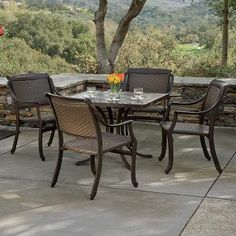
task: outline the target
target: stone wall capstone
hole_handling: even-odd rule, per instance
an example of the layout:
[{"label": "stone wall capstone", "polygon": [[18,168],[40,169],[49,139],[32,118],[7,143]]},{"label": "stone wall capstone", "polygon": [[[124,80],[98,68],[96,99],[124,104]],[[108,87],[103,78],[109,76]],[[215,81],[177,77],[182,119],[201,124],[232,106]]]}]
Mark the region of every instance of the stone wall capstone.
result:
[{"label": "stone wall capstone", "polygon": [[[94,85],[100,90],[104,90],[108,89],[108,85],[106,82],[106,75],[82,74],[60,74],[58,75],[53,75],[51,76],[55,85],[59,91],[64,95],[69,95],[73,94],[78,93],[85,90],[87,86]],[[204,94],[209,84],[214,78],[186,77],[175,77],[174,81],[173,94],[178,94],[178,96],[175,96],[171,99],[178,100],[191,101],[195,100]],[[217,125],[222,126],[236,126],[236,79],[224,79],[220,79],[226,81],[229,85],[223,104],[217,120]],[[0,78],[0,125],[14,125],[15,121],[14,105],[11,100],[10,94],[7,88],[7,79],[3,78]],[[25,117],[35,116],[35,109],[25,109],[21,111],[21,115]],[[193,117],[180,117],[181,120],[187,122],[197,120]],[[191,109],[197,109],[197,106],[192,106]],[[42,111],[47,112],[50,110],[46,108]],[[176,107],[176,109],[180,109],[180,107]]]}]

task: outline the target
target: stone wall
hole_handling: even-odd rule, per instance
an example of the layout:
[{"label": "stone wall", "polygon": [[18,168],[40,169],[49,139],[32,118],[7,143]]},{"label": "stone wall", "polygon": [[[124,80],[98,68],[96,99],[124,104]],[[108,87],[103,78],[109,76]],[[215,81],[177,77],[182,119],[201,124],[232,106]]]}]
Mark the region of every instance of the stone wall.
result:
[{"label": "stone wall", "polygon": [[[105,90],[109,87],[106,82],[106,75],[98,75],[80,74],[76,75],[72,74],[61,74],[52,76],[55,85],[60,92],[65,95],[69,95],[80,92],[86,90],[86,86],[94,85],[100,90]],[[176,77],[174,80],[173,95],[174,93],[173,100],[180,100],[191,101],[196,99],[202,96],[206,90],[207,86],[213,78],[208,78]],[[236,126],[236,79],[224,79],[229,85],[225,99],[218,117],[217,124],[220,126]],[[0,124],[5,125],[14,125],[15,120],[15,116],[13,106],[11,102],[11,97],[9,96],[9,92],[6,86],[7,80],[4,78],[0,78]],[[21,115],[25,117],[35,116],[35,110],[25,109],[21,111]],[[180,117],[180,119],[184,121],[195,120],[195,117]],[[45,108],[43,112],[47,112],[51,109]],[[192,106],[191,109],[197,109],[197,106]],[[181,109],[178,106],[177,109]]]}]

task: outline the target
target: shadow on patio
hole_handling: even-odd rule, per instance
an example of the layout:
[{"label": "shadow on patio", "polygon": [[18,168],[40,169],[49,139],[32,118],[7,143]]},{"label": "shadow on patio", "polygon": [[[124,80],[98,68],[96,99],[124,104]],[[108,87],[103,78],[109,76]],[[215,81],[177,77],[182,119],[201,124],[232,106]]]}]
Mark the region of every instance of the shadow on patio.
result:
[{"label": "shadow on patio", "polygon": [[128,171],[122,166],[119,156],[114,154],[105,154],[104,163],[100,186],[95,201],[89,201],[88,196],[92,185],[93,177],[89,166],[75,166],[74,164],[81,156],[74,153],[65,153],[64,159],[57,186],[53,189],[49,188],[56,162],[57,154],[57,140],[54,141],[53,146],[45,149],[46,162],[42,162],[39,157],[37,147],[37,130],[29,129],[24,129],[19,140],[19,147],[13,156],[10,152],[13,136],[0,141],[1,148],[0,153],[0,235],[42,236],[53,235],[108,235],[141,235],[145,236],[154,235],[233,235],[236,229],[234,222],[236,221],[236,159],[234,155],[235,151],[236,130],[231,128],[217,128],[215,136],[216,148],[221,165],[224,170],[220,177],[212,161],[208,162],[203,155],[198,137],[191,136],[177,135],[174,142],[175,152],[174,167],[168,176],[163,172],[168,161],[159,162],[157,158],[160,152],[160,129],[158,124],[134,123],[134,129],[138,142],[138,147],[140,151],[153,154],[155,158],[149,159],[137,157],[137,178],[140,186],[135,190],[131,184]]}]

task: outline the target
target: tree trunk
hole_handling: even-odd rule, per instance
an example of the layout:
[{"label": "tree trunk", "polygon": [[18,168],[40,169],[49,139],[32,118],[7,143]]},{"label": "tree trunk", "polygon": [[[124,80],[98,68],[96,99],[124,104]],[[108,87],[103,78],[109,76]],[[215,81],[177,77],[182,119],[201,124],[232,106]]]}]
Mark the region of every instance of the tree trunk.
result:
[{"label": "tree trunk", "polygon": [[97,11],[95,13],[94,21],[96,29],[96,44],[97,64],[97,73],[101,74],[103,73],[107,73],[108,68],[107,53],[105,41],[105,33],[104,24],[105,18],[107,11],[107,0],[100,0],[99,7]]},{"label": "tree trunk", "polygon": [[222,66],[226,66],[227,65],[228,57],[228,48],[229,34],[228,30],[229,26],[229,2],[228,0],[224,0],[224,4],[223,17],[223,24],[222,41],[222,51],[221,64]]},{"label": "tree trunk", "polygon": [[131,22],[141,11],[143,7],[147,0],[132,0],[129,10],[126,14],[121,20],[112,41],[108,55],[107,50],[105,42],[105,37],[104,24],[105,18],[107,11],[107,0],[100,0],[99,9],[95,12],[95,16],[94,21],[96,28],[96,41],[97,63],[97,73],[110,73],[114,72],[115,65],[119,50],[124,42],[126,36]]}]

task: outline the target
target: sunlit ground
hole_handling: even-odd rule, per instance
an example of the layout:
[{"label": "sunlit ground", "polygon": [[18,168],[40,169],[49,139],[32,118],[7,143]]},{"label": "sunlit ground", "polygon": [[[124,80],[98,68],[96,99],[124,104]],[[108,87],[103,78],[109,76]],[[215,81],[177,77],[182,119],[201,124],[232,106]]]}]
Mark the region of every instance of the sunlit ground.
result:
[{"label": "sunlit ground", "polygon": [[153,154],[154,158],[148,159],[137,157],[137,178],[140,185],[135,189],[131,184],[129,171],[122,166],[119,156],[109,153],[105,155],[100,185],[95,201],[88,200],[93,180],[89,165],[79,166],[74,165],[75,161],[86,157],[75,153],[65,152],[58,183],[55,188],[49,188],[56,162],[57,154],[57,139],[56,137],[52,147],[45,147],[46,162],[42,162],[39,157],[37,147],[37,130],[27,129],[22,131],[19,141],[19,147],[14,155],[9,153],[13,137],[0,141],[1,148],[0,155],[0,236],[16,236],[79,235],[108,235],[141,235],[145,236],[168,235],[234,235],[236,228],[235,224],[236,218],[236,160],[234,156],[235,151],[236,129],[226,128],[217,128],[215,136],[216,149],[221,165],[224,170],[220,177],[212,162],[205,159],[201,149],[199,138],[194,136],[176,135],[174,139],[175,155],[173,168],[169,175],[164,174],[167,163],[168,154],[162,162],[157,161],[160,153],[161,141],[160,130],[158,124],[146,124],[138,123],[133,126],[138,142],[138,148],[140,152]]}]

